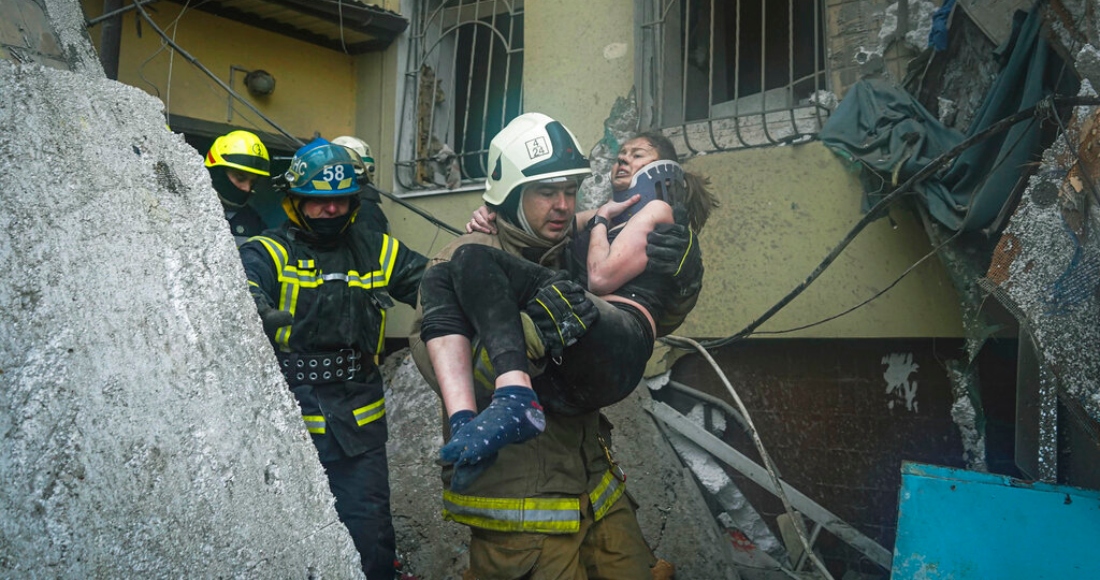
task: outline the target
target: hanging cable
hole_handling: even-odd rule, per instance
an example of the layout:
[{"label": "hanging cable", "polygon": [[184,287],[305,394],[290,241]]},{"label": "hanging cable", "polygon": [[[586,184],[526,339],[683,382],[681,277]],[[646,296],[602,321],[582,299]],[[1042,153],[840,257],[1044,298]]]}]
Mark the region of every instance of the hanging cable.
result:
[{"label": "hanging cable", "polygon": [[[785,334],[811,328],[842,317],[868,304],[893,288],[920,265],[935,255],[948,244],[955,240],[964,232],[960,229],[956,231],[950,236],[907,268],[887,286],[861,302],[841,312],[817,321],[800,326],[776,331],[755,331],[753,335],[774,335]],[[1007,154],[1001,156],[990,169],[984,179],[975,189],[981,189],[1008,158]],[[1008,149],[1009,154],[1020,144],[1022,138],[1018,138]],[[971,205],[962,219],[963,223],[968,218],[973,207]],[[1036,123],[1033,116],[1028,125]]]},{"label": "hanging cable", "polygon": [[738,332],[725,338],[703,341],[706,348],[716,348],[730,344],[755,333],[756,329],[771,318],[799,295],[826,270],[857,236],[872,222],[876,220],[915,185],[933,174],[974,144],[1007,130],[1020,121],[1033,117],[1038,112],[1044,113],[1056,107],[1067,107],[1100,105],[1100,97],[1060,97],[1048,96],[1037,104],[1001,119],[983,130],[965,139],[953,148],[937,157],[875,204],[824,259],[807,278],[760,316]]},{"label": "hanging cable", "polygon": [[248,108],[271,126],[300,147],[305,143],[284,130],[272,120],[265,115],[251,103],[242,97],[193,56],[182,48],[163,31],[150,16],[143,6],[138,0],[134,0],[134,7],[142,17],[167,44],[184,58],[213,80],[224,90]]},{"label": "hanging cable", "polygon": [[833,578],[824,565],[813,550],[807,535],[802,517],[794,509],[784,490],[773,461],[766,450],[747,409],[726,375],[704,346],[693,339],[673,335],[669,335],[663,338],[670,344],[680,343],[681,348],[695,349],[711,366],[727,389],[738,408],[775,489],[775,495],[780,498],[786,512],[790,517],[805,554],[824,577],[830,580]]},{"label": "hanging cable", "polygon": [[[189,62],[217,83],[220,87],[288,139],[298,147],[305,145],[302,141],[289,133],[236,92],[194,57],[186,51],[167,35],[152,19],[139,0],[134,0],[133,8],[137,10],[142,17],[167,44]],[[374,187],[378,193],[435,225],[455,235],[463,235],[462,231],[440,220],[424,210],[402,199],[394,194]]]}]

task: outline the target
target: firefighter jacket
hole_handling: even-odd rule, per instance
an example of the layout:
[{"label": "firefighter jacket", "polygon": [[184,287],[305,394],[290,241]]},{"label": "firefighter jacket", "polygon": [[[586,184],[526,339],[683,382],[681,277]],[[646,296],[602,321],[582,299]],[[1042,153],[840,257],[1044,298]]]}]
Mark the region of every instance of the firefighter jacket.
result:
[{"label": "firefighter jacket", "polygon": [[360,222],[354,222],[342,236],[325,244],[309,243],[309,235],[290,222],[255,237],[239,248],[251,292],[258,306],[267,305],[293,314],[293,324],[278,329],[273,337],[276,354],[323,462],[354,456],[384,444],[387,437],[383,383],[374,356],[381,353],[385,334],[386,310],[395,300],[415,306],[426,258],[385,234],[373,231]]},{"label": "firefighter jacket", "polygon": [[[598,521],[625,492],[625,479],[619,471],[613,471],[605,445],[610,426],[598,411],[571,417],[546,412],[547,427],[542,434],[524,443],[505,446],[500,452],[496,461],[461,495],[444,488],[444,518],[478,528],[497,531],[555,534],[575,533],[579,530],[582,511],[590,505]],[[499,235],[477,233],[464,235],[446,247],[428,265],[448,260],[458,247],[471,243],[491,246],[549,267],[560,267],[565,241],[555,244],[527,235],[503,221],[497,221]],[[410,341],[415,362],[434,390],[439,391],[426,349],[419,336],[422,315],[419,309]],[[488,405],[492,393],[475,380],[479,412]],[[534,380],[535,388],[553,372],[552,367]],[[450,479],[448,467],[443,478]]]}]

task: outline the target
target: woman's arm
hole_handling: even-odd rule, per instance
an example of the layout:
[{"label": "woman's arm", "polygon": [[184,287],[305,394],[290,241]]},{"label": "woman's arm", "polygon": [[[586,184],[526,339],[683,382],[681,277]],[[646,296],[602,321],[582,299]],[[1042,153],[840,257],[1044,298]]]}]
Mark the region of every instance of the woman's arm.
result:
[{"label": "woman's arm", "polygon": [[[646,250],[647,236],[658,223],[674,223],[671,206],[663,201],[655,200],[650,202],[627,222],[612,244],[608,240],[607,225],[596,224],[591,231],[587,263],[589,291],[597,295],[609,294],[643,272],[647,263]],[[596,215],[609,219],[616,216],[637,200],[633,199],[627,202],[606,204],[599,209]]]}]

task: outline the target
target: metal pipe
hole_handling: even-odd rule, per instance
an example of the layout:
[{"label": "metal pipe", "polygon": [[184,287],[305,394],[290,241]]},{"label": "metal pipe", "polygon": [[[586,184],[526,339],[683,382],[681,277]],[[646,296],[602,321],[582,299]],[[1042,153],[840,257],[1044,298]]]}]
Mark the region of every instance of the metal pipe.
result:
[{"label": "metal pipe", "polygon": [[[134,10],[136,8],[134,5],[131,5],[111,10],[93,19],[86,20],[85,25],[89,28],[115,16]],[[121,5],[121,0],[114,1],[108,0],[105,3],[105,10],[108,10],[107,5],[110,4],[114,4]],[[157,1],[159,0],[146,0],[139,2],[142,5],[146,5]]]},{"label": "metal pipe", "polygon": [[99,55],[101,64],[108,79],[114,80],[118,79],[121,36],[122,17],[119,9],[122,4],[122,0],[104,0],[104,7],[103,26],[100,32],[100,46]]}]

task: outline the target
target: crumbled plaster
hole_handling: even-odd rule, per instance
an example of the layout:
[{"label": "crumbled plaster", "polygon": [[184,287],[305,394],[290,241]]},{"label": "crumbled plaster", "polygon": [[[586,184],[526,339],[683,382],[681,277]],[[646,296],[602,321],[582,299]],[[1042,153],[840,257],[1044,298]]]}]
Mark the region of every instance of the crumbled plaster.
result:
[{"label": "crumbled plaster", "polygon": [[[699,482],[719,506],[718,521],[726,527],[739,530],[758,547],[778,559],[785,557],[785,549],[763,520],[722,467],[710,454],[682,435],[674,433],[669,435],[669,439],[677,453]],[[696,405],[686,416],[699,426],[704,427],[705,405]]]},{"label": "crumbled plaster", "polygon": [[[939,7],[932,2],[925,0],[909,0],[908,5],[908,30],[904,33],[903,40],[908,47],[917,52],[923,51],[928,45],[928,39],[932,24],[932,15]],[[898,21],[897,12],[899,3],[895,2],[886,8],[882,27],[878,33],[879,45],[877,54],[882,55],[886,47],[897,37]]]},{"label": "crumbled plaster", "polygon": [[[1084,46],[1077,54],[1074,64],[1075,68],[1082,78],[1082,84],[1089,83],[1092,87],[1100,83],[1100,49],[1090,44]],[[1089,93],[1082,94],[1096,94],[1090,89]]]},{"label": "crumbled plaster", "polygon": [[[883,57],[890,46],[897,41],[898,27],[898,20],[897,15],[898,3],[894,2],[886,7],[881,27],[876,37],[878,45],[872,46],[859,46],[853,56],[854,62],[865,70],[869,67],[874,67]],[[924,51],[928,44],[928,37],[932,23],[931,16],[938,6],[927,0],[909,0],[908,29],[901,39],[907,47],[916,52]]]},{"label": "crumbled plaster", "polygon": [[941,97],[937,97],[938,120],[947,127],[954,127],[956,116],[958,109],[955,102],[952,100]]},{"label": "crumbled plaster", "polygon": [[617,98],[608,117],[604,122],[604,136],[593,148],[589,156],[592,171],[592,175],[582,183],[577,202],[577,211],[597,208],[611,198],[612,194],[610,179],[611,171],[616,161],[620,145],[627,139],[638,131],[639,117],[635,91],[633,87],[627,97]]},{"label": "crumbled plaster", "polygon": [[839,104],[840,99],[833,91],[818,90],[808,97],[807,101],[812,104],[820,105],[830,111],[835,110]]},{"label": "crumbled plaster", "polygon": [[652,391],[657,391],[661,389],[666,385],[667,385],[671,377],[671,369],[660,374],[650,377],[644,379],[647,388]]},{"label": "crumbled plaster", "polygon": [[[1062,391],[1078,401],[1094,419],[1100,420],[1100,357],[1095,356],[1095,345],[1100,344],[1100,301],[1095,290],[1100,283],[1100,237],[1096,233],[1100,223],[1100,209],[1085,188],[1075,194],[1067,182],[1068,171],[1076,162],[1077,148],[1067,146],[1066,141],[1078,143],[1081,121],[1098,115],[1092,108],[1078,108],[1074,120],[1067,125],[1067,134],[1059,137],[1043,155],[1039,169],[1030,181],[1004,233],[1015,241],[1015,254],[1009,266],[1007,276],[1001,287],[1032,332],[1045,367],[1052,372]],[[1053,204],[1046,193],[1052,189],[1062,192]],[[1081,94],[1092,93],[1091,84],[1086,82]]]},{"label": "crumbled plaster", "polygon": [[1097,10],[1095,0],[1058,0],[1047,5],[1044,18],[1051,41],[1061,45],[1070,54],[1076,53],[1079,47],[1086,43],[1097,44],[1100,40],[1100,15]]},{"label": "crumbled plaster", "polygon": [[977,398],[970,393],[979,393],[979,377],[974,367],[956,360],[949,360],[947,364],[947,375],[952,387],[952,392],[955,400],[951,408],[951,417],[959,430],[964,451],[964,456],[968,469],[976,471],[987,472],[984,429],[979,425],[979,419],[975,404]]},{"label": "crumbled plaster", "polygon": [[57,35],[70,68],[74,72],[100,77],[104,75],[102,66],[94,50],[85,49],[91,44],[83,12],[79,4],[71,0],[44,0],[46,12]]}]

